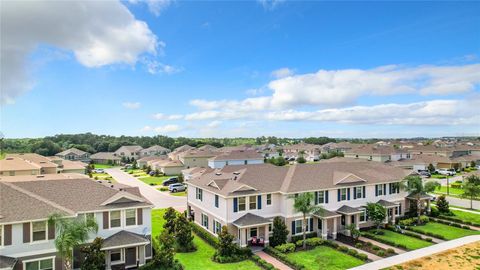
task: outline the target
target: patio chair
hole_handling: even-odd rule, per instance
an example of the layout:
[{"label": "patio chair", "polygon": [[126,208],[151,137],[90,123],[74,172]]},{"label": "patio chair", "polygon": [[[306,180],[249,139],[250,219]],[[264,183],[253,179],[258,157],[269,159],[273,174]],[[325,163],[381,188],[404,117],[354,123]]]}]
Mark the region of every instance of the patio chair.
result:
[{"label": "patio chair", "polygon": [[257,245],[257,237],[252,237],[251,241],[251,245]]}]

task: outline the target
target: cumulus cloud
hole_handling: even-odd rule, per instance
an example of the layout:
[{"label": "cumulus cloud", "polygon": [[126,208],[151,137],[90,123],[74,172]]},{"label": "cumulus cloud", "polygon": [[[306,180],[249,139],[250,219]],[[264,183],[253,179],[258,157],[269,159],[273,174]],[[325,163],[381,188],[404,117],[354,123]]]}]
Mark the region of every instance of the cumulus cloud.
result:
[{"label": "cumulus cloud", "polygon": [[129,10],[119,1],[4,1],[0,12],[1,22],[1,91],[1,103],[12,103],[17,96],[30,89],[35,84],[31,81],[26,57],[40,45],[45,44],[67,51],[71,51],[79,63],[87,67],[99,67],[107,65],[120,63],[134,65],[142,54],[157,55],[159,42],[145,22],[137,20]]},{"label": "cumulus cloud", "polygon": [[288,77],[294,75],[294,71],[292,69],[286,68],[280,68],[282,69],[278,69],[271,72],[271,76],[277,78],[281,78]]},{"label": "cumulus cloud", "polygon": [[125,102],[121,104],[124,105],[122,106],[128,109],[137,109],[141,107],[141,103],[139,102]]},{"label": "cumulus cloud", "polygon": [[171,124],[173,125],[166,125],[157,127],[153,129],[156,133],[162,134],[173,133],[180,131],[182,129],[179,125],[175,125]]}]

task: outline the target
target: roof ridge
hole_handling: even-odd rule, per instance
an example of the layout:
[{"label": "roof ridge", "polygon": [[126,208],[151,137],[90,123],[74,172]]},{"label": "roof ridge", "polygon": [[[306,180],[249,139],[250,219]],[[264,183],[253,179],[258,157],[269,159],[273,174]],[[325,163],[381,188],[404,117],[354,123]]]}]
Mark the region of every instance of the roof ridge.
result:
[{"label": "roof ridge", "polygon": [[291,166],[290,166],[286,174],[283,182],[281,186],[280,190],[286,192],[288,189],[290,185],[293,178],[294,172],[295,174],[296,167],[297,165],[295,164]]},{"label": "roof ridge", "polygon": [[62,206],[45,198],[38,195],[34,193],[17,186],[10,182],[1,182],[11,188],[16,190],[29,196],[33,198],[43,202],[53,207],[73,215],[74,213],[75,215],[75,211],[72,210]]}]

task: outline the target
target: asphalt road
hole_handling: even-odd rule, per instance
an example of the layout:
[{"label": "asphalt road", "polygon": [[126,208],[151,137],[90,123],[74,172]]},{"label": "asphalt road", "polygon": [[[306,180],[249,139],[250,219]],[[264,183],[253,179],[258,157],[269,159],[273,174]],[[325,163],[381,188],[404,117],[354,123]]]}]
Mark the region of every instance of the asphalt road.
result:
[{"label": "asphalt road", "polygon": [[155,208],[165,208],[172,207],[180,211],[185,211],[187,203],[186,197],[176,196],[172,196],[165,192],[161,192],[139,180],[131,175],[126,173],[118,168],[105,169],[105,171],[113,177],[119,183],[135,187],[139,187],[141,194],[155,205]]}]

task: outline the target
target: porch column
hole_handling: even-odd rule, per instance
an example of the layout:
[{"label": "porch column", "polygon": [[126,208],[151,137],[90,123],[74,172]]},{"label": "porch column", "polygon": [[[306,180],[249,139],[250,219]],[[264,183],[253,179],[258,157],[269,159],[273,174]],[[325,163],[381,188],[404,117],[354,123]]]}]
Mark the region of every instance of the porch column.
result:
[{"label": "porch column", "polygon": [[108,270],[112,269],[111,268],[110,256],[110,252],[108,249],[105,253],[105,268]]},{"label": "porch column", "polygon": [[264,228],[265,232],[264,239],[266,240],[264,240],[265,242],[265,247],[268,242],[269,244],[269,225],[267,225],[269,224],[265,225],[265,230]]},{"label": "porch column", "polygon": [[138,251],[139,263],[140,266],[144,264],[145,264],[145,246],[139,246],[137,247]]},{"label": "porch column", "polygon": [[322,222],[322,229],[321,233],[322,239],[327,239],[328,235],[328,224],[327,219],[320,219],[319,222]]},{"label": "porch column", "polygon": [[355,220],[356,228],[358,231],[359,227],[360,219],[360,214],[355,214]]},{"label": "porch column", "polygon": [[427,199],[427,213],[429,214],[431,210],[430,201],[431,200]]},{"label": "porch column", "polygon": [[241,228],[240,230],[239,228],[239,243],[240,247],[244,247],[245,246],[244,242],[245,244],[245,240],[246,234],[245,229]]},{"label": "porch column", "polygon": [[332,238],[335,239],[337,238],[337,219],[336,216],[333,220],[333,225]]},{"label": "porch column", "polygon": [[351,234],[349,230],[347,229],[348,227],[351,223],[351,216],[349,215],[345,215],[345,226],[344,231],[343,233],[347,236],[351,236]]},{"label": "porch column", "polygon": [[388,208],[386,208],[386,214],[385,218],[384,223],[388,224],[389,221]]}]

